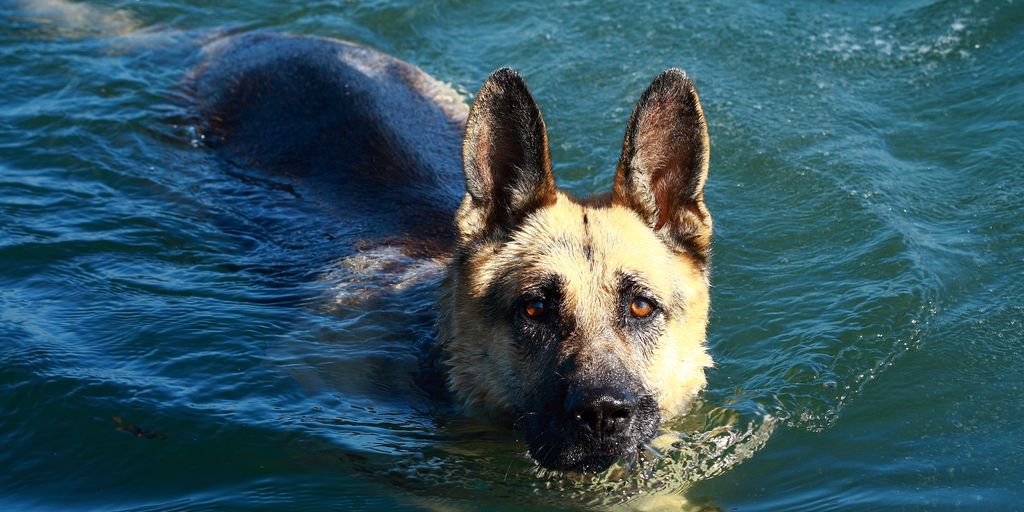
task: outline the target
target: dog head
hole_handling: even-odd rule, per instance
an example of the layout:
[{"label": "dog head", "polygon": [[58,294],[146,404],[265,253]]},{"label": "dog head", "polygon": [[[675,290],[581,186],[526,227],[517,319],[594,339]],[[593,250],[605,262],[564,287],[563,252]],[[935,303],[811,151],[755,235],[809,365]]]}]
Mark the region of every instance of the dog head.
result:
[{"label": "dog head", "polygon": [[523,427],[531,455],[543,466],[561,470],[600,471],[652,439],[662,419],[684,413],[691,399],[705,384],[704,369],[712,364],[704,344],[709,305],[708,265],[712,222],[703,199],[709,148],[706,123],[694,86],[681,71],[672,68],[659,75],[642,95],[629,120],[611,195],[580,201],[557,189],[552,175],[545,122],[521,76],[506,67],[488,77],[470,109],[463,149],[467,191],[456,218],[459,242],[442,295],[439,334],[445,350],[449,387],[469,411],[508,413]]}]

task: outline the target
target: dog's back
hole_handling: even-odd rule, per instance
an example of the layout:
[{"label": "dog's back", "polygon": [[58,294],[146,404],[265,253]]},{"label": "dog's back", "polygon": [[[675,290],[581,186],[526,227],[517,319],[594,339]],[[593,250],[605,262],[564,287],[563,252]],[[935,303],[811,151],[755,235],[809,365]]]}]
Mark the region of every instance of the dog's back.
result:
[{"label": "dog's back", "polygon": [[188,83],[204,142],[240,168],[261,170],[296,180],[317,199],[329,202],[367,227],[366,237],[399,238],[421,248],[428,239],[445,244],[451,240],[451,217],[462,195],[461,140],[467,108],[456,92],[410,64],[365,47],[337,40],[261,32],[226,37],[207,45]]}]

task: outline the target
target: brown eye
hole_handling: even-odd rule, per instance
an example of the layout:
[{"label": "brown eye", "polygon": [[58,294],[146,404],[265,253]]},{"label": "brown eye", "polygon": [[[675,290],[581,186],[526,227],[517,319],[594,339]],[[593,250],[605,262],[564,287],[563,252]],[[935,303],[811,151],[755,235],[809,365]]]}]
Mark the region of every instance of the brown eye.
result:
[{"label": "brown eye", "polygon": [[652,314],[654,310],[653,304],[649,301],[641,297],[635,297],[630,304],[630,310],[633,316],[639,318],[645,318]]},{"label": "brown eye", "polygon": [[525,302],[523,308],[523,313],[526,317],[534,320],[538,320],[544,317],[547,311],[547,305],[544,300],[538,299],[533,299]]}]

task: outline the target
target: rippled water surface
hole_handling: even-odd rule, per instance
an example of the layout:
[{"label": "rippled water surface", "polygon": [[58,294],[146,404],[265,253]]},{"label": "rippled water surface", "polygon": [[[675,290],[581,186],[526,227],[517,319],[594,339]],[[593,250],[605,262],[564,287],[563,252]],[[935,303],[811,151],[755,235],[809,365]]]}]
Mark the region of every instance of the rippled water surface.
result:
[{"label": "rippled water surface", "polygon": [[[389,509],[552,510],[611,505],[719,510],[1024,510],[1024,111],[1024,5],[1017,1],[783,2],[651,2],[272,2],[261,0],[186,3],[147,0],[76,4],[53,0],[0,0],[0,459],[0,508],[71,510]],[[582,194],[609,188],[629,109],[653,76],[668,66],[684,67],[694,78],[706,109],[713,145],[707,196],[716,223],[710,342],[717,364],[701,403],[690,416],[667,426],[637,470],[580,478],[537,470],[509,429],[460,417],[421,368],[433,334],[433,300],[441,267],[384,250],[363,253],[350,243],[353,223],[341,205],[306,200],[285,183],[224,165],[196,140],[181,85],[202,42],[226,30],[268,29],[356,40],[418,65],[469,98],[490,70],[512,64],[527,78],[548,120],[557,177],[564,187]]]}]

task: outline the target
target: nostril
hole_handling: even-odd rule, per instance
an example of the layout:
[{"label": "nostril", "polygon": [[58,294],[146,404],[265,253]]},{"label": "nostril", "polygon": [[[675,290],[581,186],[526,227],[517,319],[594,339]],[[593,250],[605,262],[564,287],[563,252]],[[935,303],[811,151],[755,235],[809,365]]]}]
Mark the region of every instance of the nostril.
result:
[{"label": "nostril", "polygon": [[600,412],[596,410],[588,408],[583,408],[574,414],[574,418],[579,428],[596,432],[601,424],[602,420]]},{"label": "nostril", "polygon": [[577,428],[590,433],[598,434],[602,432],[604,428],[604,423],[603,419],[599,414],[593,413],[583,413],[578,415],[577,416]]},{"label": "nostril", "polygon": [[625,429],[631,415],[631,409],[619,406],[612,406],[605,410],[603,414],[603,420],[601,424],[604,434],[614,434]]}]

